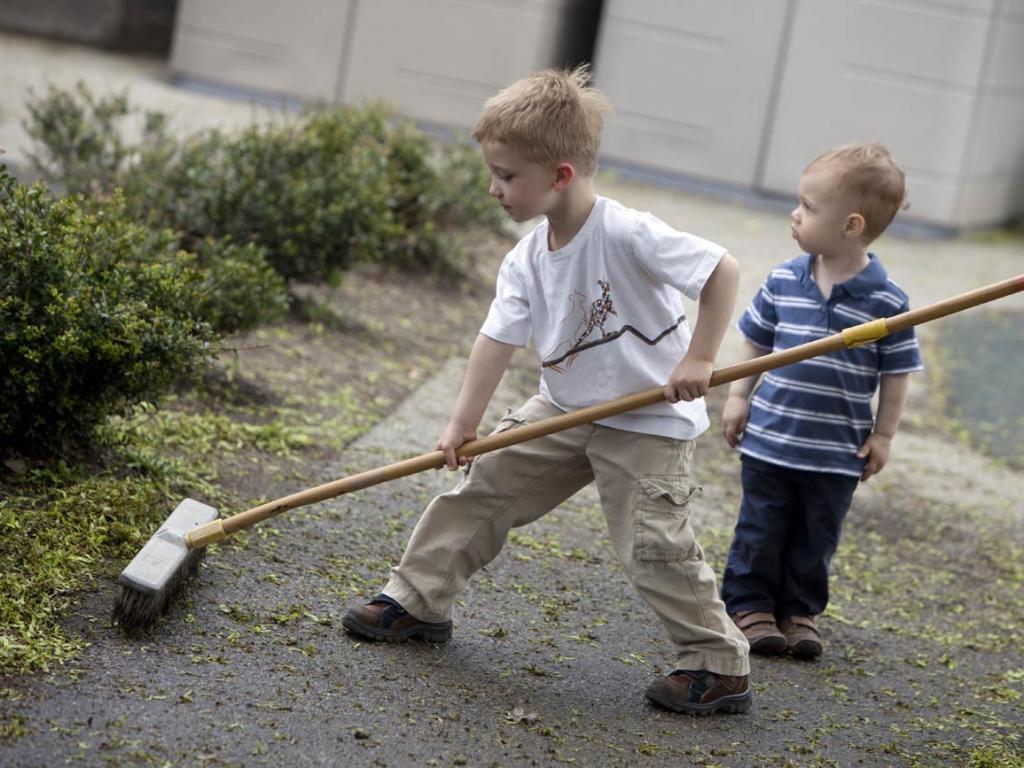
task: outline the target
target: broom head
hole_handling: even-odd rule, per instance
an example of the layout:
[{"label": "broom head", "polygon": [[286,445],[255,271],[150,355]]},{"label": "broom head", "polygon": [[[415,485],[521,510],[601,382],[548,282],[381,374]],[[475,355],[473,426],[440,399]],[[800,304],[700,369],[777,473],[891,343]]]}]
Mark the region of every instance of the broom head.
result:
[{"label": "broom head", "polygon": [[122,585],[122,593],[113,609],[112,623],[126,635],[135,635],[151,628],[166,610],[175,594],[190,577],[195,574],[205,553],[205,548],[189,549],[184,537],[189,530],[218,518],[218,510],[189,498],[181,502],[120,575],[119,581]]}]

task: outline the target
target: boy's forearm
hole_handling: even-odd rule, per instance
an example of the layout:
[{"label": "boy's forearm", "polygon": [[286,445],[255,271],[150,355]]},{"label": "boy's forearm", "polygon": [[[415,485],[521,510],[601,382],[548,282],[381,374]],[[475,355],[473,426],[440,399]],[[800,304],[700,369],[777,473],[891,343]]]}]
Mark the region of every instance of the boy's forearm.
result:
[{"label": "boy's forearm", "polygon": [[[734,396],[748,399],[752,391],[758,380],[759,375],[755,375],[736,380],[731,383],[729,389],[729,396]],[[770,352],[757,346],[744,337],[741,343],[741,351],[740,358],[737,363],[745,362],[765,355]]]},{"label": "boy's forearm", "polygon": [[698,315],[687,356],[692,358],[710,363],[714,361],[732,317],[739,285],[739,268],[735,259],[728,252],[722,258],[705,283],[700,295]]},{"label": "boy's forearm", "polygon": [[882,374],[879,392],[879,405],[873,433],[891,438],[895,435],[906,402],[909,380],[909,374]]},{"label": "boy's forearm", "polygon": [[496,341],[480,333],[475,341],[471,351],[461,389],[451,416],[451,421],[470,431],[476,429],[480,422],[491,398],[507,368],[516,347]]}]

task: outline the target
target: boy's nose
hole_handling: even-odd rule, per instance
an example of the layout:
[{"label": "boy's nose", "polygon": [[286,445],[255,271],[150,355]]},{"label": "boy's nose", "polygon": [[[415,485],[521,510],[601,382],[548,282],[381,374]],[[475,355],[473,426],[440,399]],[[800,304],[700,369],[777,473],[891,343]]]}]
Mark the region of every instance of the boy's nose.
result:
[{"label": "boy's nose", "polygon": [[495,197],[499,197],[499,191],[497,185],[491,180],[488,191],[489,195]]}]

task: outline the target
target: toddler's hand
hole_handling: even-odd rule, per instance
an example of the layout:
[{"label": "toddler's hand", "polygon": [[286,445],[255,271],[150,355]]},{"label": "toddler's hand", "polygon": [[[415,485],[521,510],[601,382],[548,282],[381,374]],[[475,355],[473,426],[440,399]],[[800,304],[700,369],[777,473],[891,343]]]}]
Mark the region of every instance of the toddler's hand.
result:
[{"label": "toddler's hand", "polygon": [[456,450],[466,442],[476,439],[477,434],[475,428],[467,428],[450,421],[444,429],[435,446],[435,450],[442,450],[445,455],[446,467],[450,470],[454,470],[461,466],[467,466],[471,463],[472,459],[468,457],[456,457]]},{"label": "toddler's hand", "polygon": [[887,462],[891,447],[891,438],[879,434],[871,433],[861,449],[856,454],[858,458],[867,459],[861,478],[864,481],[868,480],[871,476],[880,472]]},{"label": "toddler's hand", "polygon": [[665,397],[669,402],[690,401],[706,395],[709,389],[709,381],[713,370],[711,362],[684,357],[674,370],[665,389]]},{"label": "toddler's hand", "polygon": [[749,415],[749,403],[747,397],[738,395],[730,395],[727,399],[722,411],[722,425],[723,435],[728,445],[734,448],[738,446],[746,426]]}]

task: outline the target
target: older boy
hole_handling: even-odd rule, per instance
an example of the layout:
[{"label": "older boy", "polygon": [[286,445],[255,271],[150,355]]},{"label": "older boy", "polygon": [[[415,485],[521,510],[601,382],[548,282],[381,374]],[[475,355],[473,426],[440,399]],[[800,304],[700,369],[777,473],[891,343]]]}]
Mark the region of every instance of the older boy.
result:
[{"label": "older boy", "polygon": [[[725,440],[741,451],[743,498],[723,580],[722,594],[731,617],[748,638],[752,651],[769,654],[790,651],[802,659],[819,657],[823,646],[815,617],[827,607],[829,566],[857,483],[879,472],[886,464],[905,401],[908,373],[923,368],[913,328],[872,343],[792,365],[768,374],[750,398],[757,377],[733,382],[722,414]],[[888,276],[877,257],[866,250],[889,224],[904,202],[904,175],[887,150],[878,143],[847,145],[821,155],[808,166],[799,183],[799,204],[792,214],[792,236],[806,253],[773,269],[739,323],[747,359],[830,335],[856,324],[908,310],[908,297]],[[871,399],[879,389],[878,417],[872,416]]]},{"label": "older boy", "polygon": [[[498,425],[500,431],[663,383],[667,402],[476,457],[457,488],[434,499],[418,522],[403,557],[380,595],[346,613],[343,624],[351,633],[371,639],[444,641],[451,635],[452,603],[471,575],[498,555],[510,529],[536,520],[596,479],[613,544],[628,576],[668,630],[677,650],[676,671],[653,682],[646,692],[649,700],[673,710],[698,714],[748,711],[750,702],[748,643],[728,618],[689,521],[688,503],[697,488],[691,477],[694,440],[708,425],[704,404],[713,361],[729,321],[738,282],[737,264],[719,245],[674,230],[651,215],[633,211],[594,193],[593,180],[607,100],[588,85],[583,70],[545,71],[512,84],[488,101],[474,131],[491,174],[490,192],[514,221],[544,218],[505,258],[498,274],[496,296],[469,358],[467,371],[450,420],[437,443],[452,470],[466,461],[455,454],[460,445],[476,437],[477,427],[515,348],[534,340],[542,365],[540,392]],[[678,292],[699,300],[699,316],[691,339]]]}]

